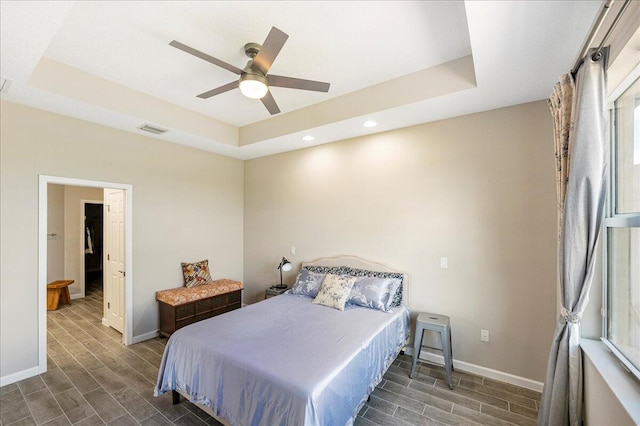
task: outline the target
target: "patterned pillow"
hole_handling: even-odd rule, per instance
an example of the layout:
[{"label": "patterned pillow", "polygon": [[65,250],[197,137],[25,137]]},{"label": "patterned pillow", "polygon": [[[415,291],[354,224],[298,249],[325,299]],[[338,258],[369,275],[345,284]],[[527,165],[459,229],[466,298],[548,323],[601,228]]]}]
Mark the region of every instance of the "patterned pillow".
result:
[{"label": "patterned pillow", "polygon": [[317,295],[312,303],[331,307],[343,311],[351,290],[355,282],[356,278],[342,275],[327,274],[324,279]]},{"label": "patterned pillow", "polygon": [[324,279],[325,274],[314,273],[304,268],[302,268],[298,274],[296,281],[289,292],[289,293],[294,295],[311,297],[315,298]]},{"label": "patterned pillow", "polygon": [[190,263],[181,263],[185,285],[187,287],[194,287],[199,285],[211,283],[213,281],[210,275],[208,264],[208,260],[198,261],[200,262]]},{"label": "patterned pillow", "polygon": [[358,276],[364,276],[383,278],[397,278],[400,280],[400,284],[396,290],[391,302],[390,308],[397,307],[402,303],[403,291],[403,274],[394,272],[384,272],[372,271],[342,266],[335,267],[319,266],[313,266],[309,265],[304,267],[312,272],[328,274],[328,273],[341,275]]},{"label": "patterned pillow", "polygon": [[398,287],[401,281],[397,278],[358,277],[350,293],[347,303],[366,307],[387,312],[391,307],[391,303]]}]

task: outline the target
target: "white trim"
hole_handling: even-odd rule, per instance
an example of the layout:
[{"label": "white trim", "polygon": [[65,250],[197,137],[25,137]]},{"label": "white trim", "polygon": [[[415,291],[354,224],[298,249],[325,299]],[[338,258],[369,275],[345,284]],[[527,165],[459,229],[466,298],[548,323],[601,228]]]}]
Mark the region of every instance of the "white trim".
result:
[{"label": "white trim", "polygon": [[152,339],[159,336],[159,330],[155,330],[150,332],[139,335],[133,337],[132,342],[132,344],[136,344],[144,341]]},{"label": "white trim", "polygon": [[80,216],[81,226],[80,239],[80,287],[81,291],[79,295],[72,296],[72,299],[79,298],[84,298],[86,295],[86,285],[85,278],[86,274],[85,269],[85,257],[84,246],[86,218],[85,215],[86,204],[97,204],[104,205],[104,200],[90,200],[80,199],[80,207],[81,211]]},{"label": "white trim", "polygon": [[30,374],[34,375],[43,373],[47,371],[47,305],[46,301],[47,291],[47,220],[48,216],[47,207],[48,200],[47,195],[48,184],[54,184],[89,187],[121,189],[125,191],[125,256],[128,269],[125,279],[125,318],[123,340],[124,345],[130,345],[133,340],[133,291],[132,287],[133,267],[132,227],[133,221],[133,186],[128,184],[78,179],[74,178],[39,175],[38,250],[38,351],[38,366],[17,374]]},{"label": "white trim", "polygon": [[626,372],[616,357],[612,353],[608,351],[603,343],[599,341],[590,339],[580,339],[580,345],[584,354],[590,359],[597,371],[608,386],[615,397],[635,424],[640,424],[640,405],[638,401],[640,397],[640,384],[631,373]]},{"label": "white trim", "polygon": [[612,90],[607,99],[607,109],[612,109],[616,100],[631,86],[634,81],[640,77],[640,63],[634,67],[634,68],[613,91]]},{"label": "white trim", "polygon": [[42,369],[42,363],[38,366],[34,367],[4,376],[0,377],[0,387],[4,386],[26,379],[46,372],[46,368]]},{"label": "white trim", "polygon": [[[544,383],[508,373],[453,359],[454,369],[486,377],[539,392],[542,392]],[[422,350],[419,359],[433,363],[443,365],[444,361],[443,355],[437,354]],[[413,356],[413,347],[406,347],[404,352],[408,355]]]},{"label": "white trim", "polygon": [[25,370],[33,373],[33,375],[40,374],[47,371],[47,264],[47,231],[48,213],[47,209],[48,203],[48,183],[57,183],[39,176],[39,182],[38,243],[38,342],[38,366],[34,369]]}]

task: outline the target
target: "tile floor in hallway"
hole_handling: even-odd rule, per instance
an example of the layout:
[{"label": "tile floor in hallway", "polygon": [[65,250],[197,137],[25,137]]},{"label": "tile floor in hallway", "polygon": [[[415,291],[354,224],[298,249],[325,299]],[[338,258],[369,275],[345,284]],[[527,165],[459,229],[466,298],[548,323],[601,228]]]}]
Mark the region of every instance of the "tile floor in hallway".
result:
[{"label": "tile floor in hallway", "polygon": [[[126,347],[121,344],[121,334],[102,325],[102,291],[89,292],[86,298],[73,300],[71,305],[61,305],[59,309],[48,313],[48,372],[0,388],[0,425],[83,425],[220,425],[217,421],[186,400],[173,406],[170,392],[158,398],[153,397],[153,389],[166,339],[157,338]],[[444,369],[421,362],[418,373],[413,380],[408,377],[411,361],[411,357],[400,355],[395,361],[358,415],[355,425],[506,425],[510,424],[534,425],[541,394],[530,390],[461,372],[454,372],[454,391],[449,390],[444,381]]]}]

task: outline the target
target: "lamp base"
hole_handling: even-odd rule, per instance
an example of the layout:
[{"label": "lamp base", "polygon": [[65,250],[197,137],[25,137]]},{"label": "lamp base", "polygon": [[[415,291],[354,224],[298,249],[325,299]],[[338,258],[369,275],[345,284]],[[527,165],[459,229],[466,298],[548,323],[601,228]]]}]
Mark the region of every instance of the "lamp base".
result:
[{"label": "lamp base", "polygon": [[288,288],[288,286],[284,284],[280,285],[275,285],[270,288],[277,289],[284,289]]}]

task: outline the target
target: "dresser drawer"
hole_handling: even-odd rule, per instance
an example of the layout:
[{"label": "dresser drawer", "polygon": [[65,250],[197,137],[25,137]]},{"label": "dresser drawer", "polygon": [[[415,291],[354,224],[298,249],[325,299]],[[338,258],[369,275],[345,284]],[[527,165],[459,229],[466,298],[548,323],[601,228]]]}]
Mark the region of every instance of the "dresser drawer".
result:
[{"label": "dresser drawer", "polygon": [[177,330],[181,328],[196,322],[196,317],[194,316],[181,320],[177,320],[176,322],[175,329]]},{"label": "dresser drawer", "polygon": [[241,291],[235,291],[233,292],[228,294],[228,303],[231,304],[236,303],[240,303],[241,301]]},{"label": "dresser drawer", "polygon": [[159,333],[163,336],[168,337],[176,331],[181,328],[199,321],[219,315],[241,307],[241,290],[231,292],[175,306],[159,301],[160,325]]},{"label": "dresser drawer", "polygon": [[211,301],[211,309],[216,309],[227,305],[227,294],[223,294],[223,295],[216,296],[210,299]]},{"label": "dresser drawer", "polygon": [[208,312],[212,310],[213,302],[212,298],[197,301],[194,303],[195,307],[195,315],[199,315],[203,313]]},{"label": "dresser drawer", "polygon": [[179,321],[194,316],[194,305],[193,303],[189,303],[187,304],[179,305],[175,307],[175,311],[176,321]]}]

